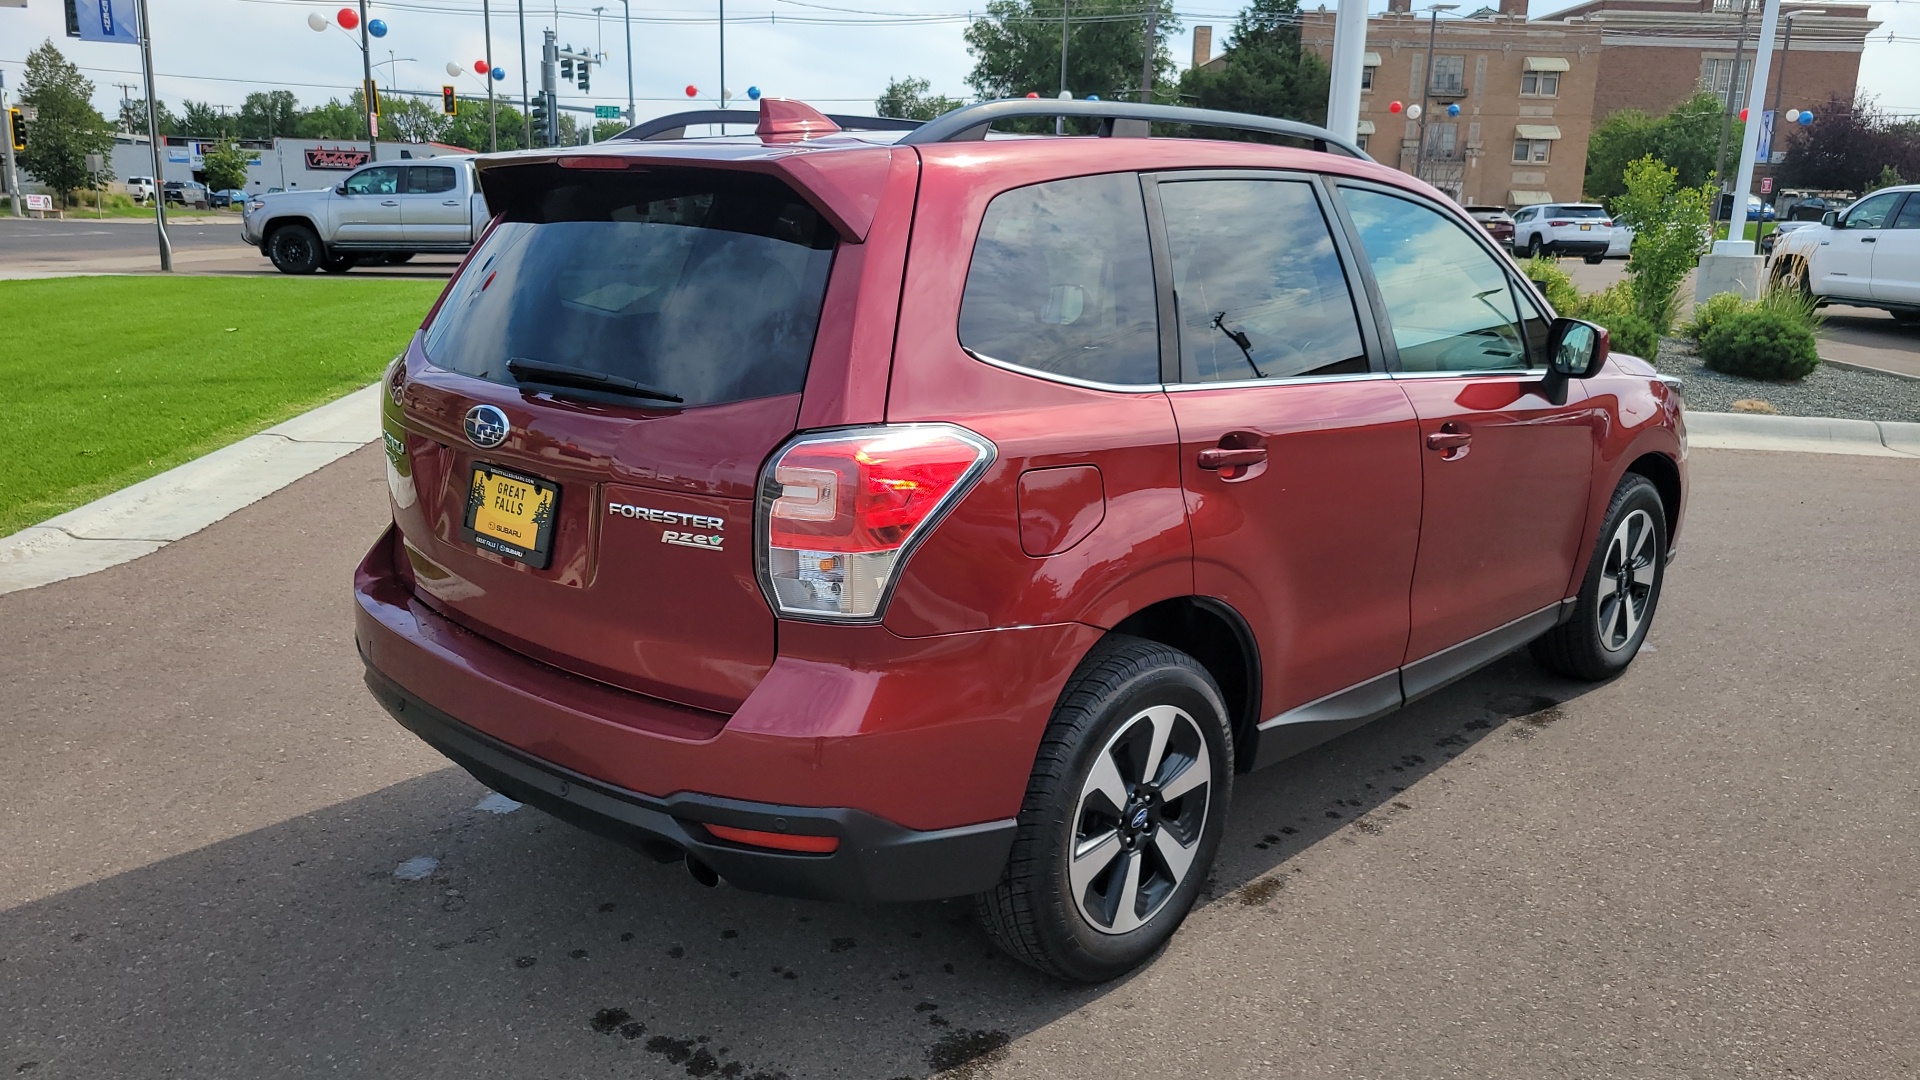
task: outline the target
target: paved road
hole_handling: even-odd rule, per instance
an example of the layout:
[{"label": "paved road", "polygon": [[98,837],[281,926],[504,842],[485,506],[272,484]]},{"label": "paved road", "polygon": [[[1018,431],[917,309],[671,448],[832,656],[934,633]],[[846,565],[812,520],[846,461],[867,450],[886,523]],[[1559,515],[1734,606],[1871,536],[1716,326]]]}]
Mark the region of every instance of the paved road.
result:
[{"label": "paved road", "polygon": [[[151,221],[124,219],[23,220],[0,217],[0,278],[58,276],[73,274],[157,272],[159,266],[156,234]],[[177,272],[241,274],[277,274],[266,257],[242,243],[238,217],[170,223],[169,232]],[[412,277],[449,275],[458,263],[458,258],[422,256],[401,267],[383,267],[376,270],[358,269],[352,273]]]},{"label": "paved road", "polygon": [[[1920,576],[1912,573],[1920,463],[1859,458],[1700,451],[1685,547],[1647,653],[1625,677],[1599,688],[1560,683],[1517,656],[1391,719],[1240,783],[1210,895],[1169,950],[1143,973],[1102,989],[1062,988],[998,956],[956,902],[861,910],[713,890],[526,808],[502,816],[477,808],[486,792],[396,727],[364,694],[350,637],[349,570],[384,521],[381,460],[367,449],[152,557],[86,578],[0,598],[0,654],[7,694],[0,731],[0,1073],[30,1077],[855,1077],[1159,1077],[1892,1078],[1920,1070],[1920,725]],[[401,880],[395,869],[421,855],[438,861],[424,880]]]}]

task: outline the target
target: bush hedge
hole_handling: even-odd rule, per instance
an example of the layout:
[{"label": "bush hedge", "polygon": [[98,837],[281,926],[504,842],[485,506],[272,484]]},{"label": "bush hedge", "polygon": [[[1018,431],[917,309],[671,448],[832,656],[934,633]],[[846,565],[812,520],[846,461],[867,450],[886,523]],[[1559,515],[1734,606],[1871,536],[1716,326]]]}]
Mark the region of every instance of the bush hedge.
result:
[{"label": "bush hedge", "polygon": [[1660,333],[1653,323],[1640,314],[1629,283],[1622,281],[1601,292],[1576,297],[1574,302],[1562,310],[1562,314],[1592,322],[1604,327],[1609,331],[1611,349],[1650,360],[1656,355]]},{"label": "bush hedge", "polygon": [[1715,294],[1705,302],[1694,307],[1691,317],[1681,328],[1682,334],[1697,344],[1701,342],[1716,323],[1728,316],[1751,309],[1753,305],[1735,292]]},{"label": "bush hedge", "polygon": [[1549,303],[1557,312],[1564,315],[1578,303],[1579,295],[1569,275],[1558,267],[1557,259],[1547,256],[1534,256],[1520,263],[1523,273],[1538,285]]},{"label": "bush hedge", "polygon": [[1717,318],[1701,342],[1700,355],[1708,369],[1743,377],[1773,381],[1799,380],[1815,370],[1820,363],[1813,331],[1790,314],[1759,305]]}]

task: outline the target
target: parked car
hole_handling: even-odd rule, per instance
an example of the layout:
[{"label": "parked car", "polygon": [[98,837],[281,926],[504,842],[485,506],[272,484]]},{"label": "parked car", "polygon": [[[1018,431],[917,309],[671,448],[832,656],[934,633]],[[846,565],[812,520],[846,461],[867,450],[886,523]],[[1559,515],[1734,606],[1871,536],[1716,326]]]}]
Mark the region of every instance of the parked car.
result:
[{"label": "parked car", "polygon": [[487,204],[475,182],[473,159],[465,155],[367,165],[347,176],[331,189],[300,190],[251,196],[242,205],[242,242],[258,248],[282,273],[344,272],[356,265],[402,262],[420,253],[465,254],[491,218]]},{"label": "parked car", "polygon": [[1885,309],[1904,325],[1920,322],[1920,184],[1884,188],[1865,196],[1842,211],[1829,211],[1823,221],[1780,235],[1773,246],[1770,274],[1775,283],[1804,291],[1823,304],[1834,302]]},{"label": "parked car", "polygon": [[1544,204],[1522,208],[1515,212],[1513,245],[1516,252],[1530,256],[1542,254],[1579,255],[1591,264],[1604,260],[1612,241],[1613,222],[1604,207],[1594,204]]},{"label": "parked car", "polygon": [[[1006,100],[959,108],[906,133],[852,133],[799,102],[762,99],[757,139],[628,140],[480,158],[477,176],[498,218],[383,380],[382,423],[393,522],[355,572],[356,640],[371,691],[398,721],[497,791],[685,865],[699,881],[806,897],[888,902],[971,895],[989,934],[1012,956],[1065,979],[1103,981],[1144,962],[1173,933],[1203,888],[1241,775],[1364,724],[1529,642],[1545,667],[1578,680],[1606,679],[1629,665],[1648,631],[1685,508],[1681,401],[1644,360],[1610,353],[1604,329],[1563,318],[1459,206],[1326,131],[1272,119],[1124,102]],[[1059,114],[1123,134],[1155,122],[1290,136],[1325,148],[1178,138],[983,137],[992,124]]]},{"label": "parked car", "polygon": [[1469,205],[1464,208],[1473,219],[1480,223],[1499,244],[1511,246],[1514,229],[1513,219],[1504,207]]},{"label": "parked car", "polygon": [[240,189],[224,189],[211,192],[209,198],[210,205],[215,208],[223,208],[243,205],[247,196],[245,191]]},{"label": "parked car", "polygon": [[164,202],[200,209],[207,209],[210,205],[210,193],[205,185],[191,181],[166,181],[162,186]]},{"label": "parked car", "polygon": [[1780,222],[1759,240],[1759,249],[1763,256],[1771,256],[1775,248],[1783,236],[1816,223],[1811,221],[1799,220],[1789,220]]},{"label": "parked car", "polygon": [[1776,213],[1771,203],[1764,202],[1757,196],[1749,195],[1746,212],[1746,221],[1775,221]]},{"label": "parked car", "polygon": [[1628,258],[1631,253],[1631,247],[1635,234],[1632,228],[1616,220],[1613,225],[1608,247],[1605,253],[1604,258]]},{"label": "parked car", "polygon": [[155,187],[153,179],[149,177],[129,177],[125,182],[128,194],[137,202],[149,201],[154,197]]}]

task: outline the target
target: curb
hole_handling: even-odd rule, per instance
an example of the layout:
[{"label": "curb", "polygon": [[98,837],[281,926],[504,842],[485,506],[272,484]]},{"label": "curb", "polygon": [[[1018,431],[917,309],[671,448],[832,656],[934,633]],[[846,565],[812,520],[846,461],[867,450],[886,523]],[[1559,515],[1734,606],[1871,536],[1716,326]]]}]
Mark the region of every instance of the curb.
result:
[{"label": "curb", "polygon": [[144,556],[207,527],[380,437],[377,383],[110,495],[0,539],[0,595],[96,572]]},{"label": "curb", "polygon": [[1920,423],[1730,413],[1690,412],[1685,414],[1688,447],[1695,449],[1723,449],[1818,453],[1920,459]]},{"label": "curb", "polygon": [[1895,370],[1855,361],[1838,360],[1823,356],[1821,359],[1823,363],[1854,370],[1885,375],[1912,380],[1920,380],[1920,375]]}]

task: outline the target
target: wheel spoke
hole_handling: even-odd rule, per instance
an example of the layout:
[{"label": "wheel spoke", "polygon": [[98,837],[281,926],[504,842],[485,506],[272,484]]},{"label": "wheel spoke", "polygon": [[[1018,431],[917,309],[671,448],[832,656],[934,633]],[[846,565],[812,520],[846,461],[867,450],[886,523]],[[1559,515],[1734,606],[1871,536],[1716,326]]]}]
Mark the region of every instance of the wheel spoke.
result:
[{"label": "wheel spoke", "polygon": [[1139,783],[1153,783],[1157,778],[1173,728],[1174,720],[1177,710],[1169,706],[1159,706],[1145,712],[1144,717],[1151,726],[1151,739],[1148,751],[1143,763]]},{"label": "wheel spoke", "polygon": [[1616,594],[1618,590],[1617,579],[1612,575],[1603,572],[1598,583],[1596,601],[1604,607],[1605,602]]},{"label": "wheel spoke", "polygon": [[1125,864],[1118,870],[1119,880],[1115,889],[1116,895],[1112,911],[1111,930],[1116,933],[1125,933],[1138,927],[1142,922],[1138,910],[1143,859],[1139,851],[1124,854]]},{"label": "wheel spoke", "polygon": [[1104,835],[1077,842],[1069,864],[1069,882],[1074,897],[1084,902],[1091,884],[1123,851],[1117,831],[1108,831]]},{"label": "wheel spoke", "polygon": [[1201,742],[1197,756],[1164,782],[1160,790],[1160,796],[1164,803],[1170,803],[1208,783],[1211,778],[1210,758],[1205,743]]},{"label": "wheel spoke", "polygon": [[1629,525],[1638,522],[1639,528],[1631,546],[1629,554],[1634,565],[1642,565],[1649,560],[1648,548],[1653,532],[1650,519],[1643,514],[1637,514],[1629,520]]},{"label": "wheel spoke", "polygon": [[1170,878],[1176,886],[1184,880],[1187,871],[1197,853],[1200,837],[1196,834],[1189,843],[1183,844],[1164,827],[1154,833],[1153,841],[1154,847],[1165,864]]},{"label": "wheel spoke", "polygon": [[1096,759],[1083,791],[1082,799],[1083,805],[1088,796],[1097,793],[1106,799],[1110,805],[1106,808],[1110,813],[1119,814],[1128,802],[1128,784],[1123,780],[1110,747]]}]

